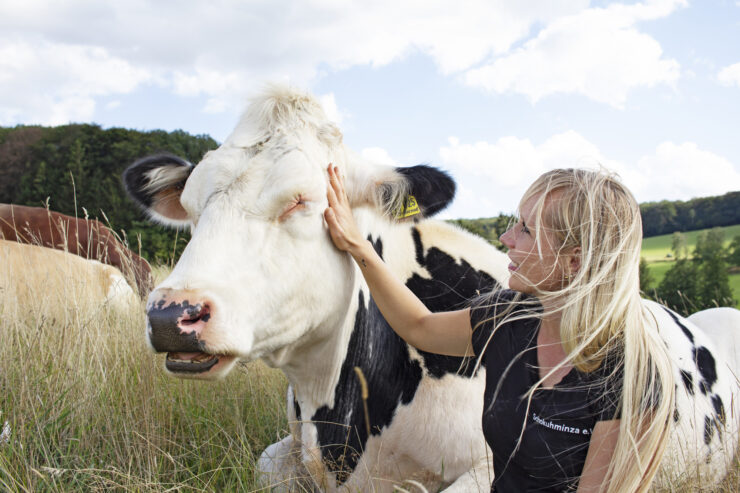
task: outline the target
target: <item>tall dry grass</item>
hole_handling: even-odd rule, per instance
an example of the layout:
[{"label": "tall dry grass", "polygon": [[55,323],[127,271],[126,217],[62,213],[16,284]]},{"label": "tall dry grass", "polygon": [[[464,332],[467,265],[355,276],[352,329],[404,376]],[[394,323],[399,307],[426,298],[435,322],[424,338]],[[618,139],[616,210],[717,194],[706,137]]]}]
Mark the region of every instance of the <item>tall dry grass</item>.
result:
[{"label": "tall dry grass", "polygon": [[[144,342],[144,313],[140,306],[123,313],[110,307],[86,303],[70,293],[70,285],[31,286],[29,297],[10,309],[15,315],[0,320],[0,428],[6,419],[11,432],[8,441],[0,444],[0,491],[250,491],[254,489],[254,463],[263,449],[286,433],[285,406],[285,381],[281,373],[257,363],[244,366],[221,382],[186,381],[168,377],[162,368],[162,357],[152,354]],[[0,300],[8,311],[5,295]]]},{"label": "tall dry grass", "polygon": [[[143,311],[140,306],[123,313],[106,306],[71,301],[70,285],[47,285],[33,288],[28,298],[14,307],[15,315],[0,320],[0,428],[7,419],[11,434],[7,442],[0,441],[0,490],[29,492],[112,491],[148,492],[153,491],[257,491],[253,466],[263,449],[288,433],[285,414],[285,380],[281,373],[256,362],[241,367],[221,382],[201,382],[176,379],[166,375],[162,367],[162,357],[152,354],[145,344]],[[740,463],[736,460],[733,472],[719,487],[710,488],[700,479],[690,478],[657,491],[713,491],[727,493],[740,491]],[[164,270],[156,269],[156,277],[163,278]]]}]

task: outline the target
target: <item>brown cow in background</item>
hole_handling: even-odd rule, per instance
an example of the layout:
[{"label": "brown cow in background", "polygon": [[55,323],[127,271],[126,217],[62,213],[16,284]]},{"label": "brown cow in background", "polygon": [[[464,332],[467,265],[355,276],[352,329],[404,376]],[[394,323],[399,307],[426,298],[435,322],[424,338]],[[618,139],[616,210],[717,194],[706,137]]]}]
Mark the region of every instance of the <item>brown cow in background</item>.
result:
[{"label": "brown cow in background", "polygon": [[140,295],[144,300],[152,288],[151,268],[146,260],[132,252],[119,241],[111,230],[97,220],[72,217],[43,208],[6,204],[0,204],[0,239],[15,241],[22,243],[39,245],[69,252],[88,259],[93,259],[116,267],[128,278],[133,277]]}]

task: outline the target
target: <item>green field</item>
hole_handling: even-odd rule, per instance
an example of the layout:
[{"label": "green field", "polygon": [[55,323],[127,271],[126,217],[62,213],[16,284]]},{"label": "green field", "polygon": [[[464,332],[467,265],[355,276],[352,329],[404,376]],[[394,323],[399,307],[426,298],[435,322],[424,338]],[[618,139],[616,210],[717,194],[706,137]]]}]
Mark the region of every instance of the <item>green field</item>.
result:
[{"label": "green field", "polygon": [[[672,258],[671,246],[672,240],[672,234],[668,234],[644,239],[642,245],[642,255],[649,263],[668,259]],[[735,236],[740,235],[740,224],[721,228],[725,234],[725,247],[729,244]],[[698,234],[709,230],[700,230],[684,232],[689,250],[693,249]]]},{"label": "green field", "polygon": [[[654,278],[653,288],[658,285],[673,264],[673,259],[671,250],[672,234],[644,238],[642,246],[642,256],[648,262],[648,266]],[[736,306],[740,309],[740,273],[735,273],[729,275],[729,280],[733,295],[738,302]],[[725,233],[725,247],[729,244],[736,235],[740,235],[740,224],[721,228]],[[687,246],[690,252],[695,246],[697,236],[701,233],[709,230],[698,230],[684,233],[687,241]]]}]

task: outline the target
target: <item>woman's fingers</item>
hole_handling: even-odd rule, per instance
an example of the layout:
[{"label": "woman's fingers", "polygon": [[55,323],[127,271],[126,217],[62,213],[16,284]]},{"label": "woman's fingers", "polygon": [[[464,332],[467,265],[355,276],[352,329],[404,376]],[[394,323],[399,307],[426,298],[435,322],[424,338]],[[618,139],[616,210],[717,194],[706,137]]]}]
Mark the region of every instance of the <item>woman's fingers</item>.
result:
[{"label": "woman's fingers", "polygon": [[331,186],[327,188],[327,197],[329,205],[329,207],[336,207],[338,203],[338,199],[336,191],[335,191],[333,186]]},{"label": "woman's fingers", "polygon": [[324,212],[324,217],[327,223],[331,237],[335,245],[340,249],[346,251],[355,243],[358,235],[347,196],[344,188],[343,181],[339,173],[337,168],[330,164],[327,169],[329,178],[329,185],[327,189],[328,208]]},{"label": "woman's fingers", "polygon": [[337,167],[330,164],[328,168],[329,179],[331,187],[330,187],[334,192],[337,200],[343,203],[348,203],[348,201],[345,190],[343,180],[341,176]]}]

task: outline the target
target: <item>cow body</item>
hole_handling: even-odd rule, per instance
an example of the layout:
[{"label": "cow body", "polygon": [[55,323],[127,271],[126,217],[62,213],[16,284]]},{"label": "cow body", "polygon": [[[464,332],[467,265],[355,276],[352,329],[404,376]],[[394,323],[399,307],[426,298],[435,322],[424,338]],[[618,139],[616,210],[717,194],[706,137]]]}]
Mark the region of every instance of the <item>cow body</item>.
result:
[{"label": "cow body", "polygon": [[[3,267],[4,274],[0,278],[0,314],[11,319],[31,313],[48,314],[62,307],[56,305],[63,305],[74,310],[85,308],[96,310],[105,304],[122,313],[132,310],[138,303],[137,297],[120,271],[114,267],[92,260],[88,260],[66,252],[33,245],[22,244],[15,241],[0,240],[0,263]],[[56,299],[51,293],[63,293],[63,299]]]},{"label": "cow body", "polygon": [[151,269],[147,261],[129,250],[117,239],[111,230],[95,219],[85,219],[69,216],[43,208],[0,203],[0,239],[41,246],[69,252],[87,259],[97,260],[115,267],[120,271],[133,277],[140,296],[146,297],[152,287]]},{"label": "cow body", "polygon": [[[423,353],[406,344],[390,328],[378,310],[359,271],[349,256],[333,248],[323,220],[327,185],[326,166],[329,161],[341,169],[358,226],[392,270],[433,311],[458,309],[477,294],[506,284],[508,258],[482,240],[447,224],[424,219],[447,204],[455,187],[448,176],[430,167],[386,168],[364,161],[341,144],[341,135],[310,96],[283,89],[274,89],[251,106],[233,133],[220,148],[207,154],[197,168],[174,156],[151,156],[136,163],[123,175],[131,196],[155,219],[166,224],[191,225],[193,236],[170,276],[149,295],[147,337],[154,350],[168,353],[165,367],[175,375],[194,378],[212,378],[226,374],[236,361],[260,358],[284,371],[290,383],[288,410],[291,435],[267,449],[258,463],[265,483],[291,491],[298,486],[325,491],[390,491],[401,481],[414,480],[427,489],[463,492],[489,490],[492,478],[490,454],[481,430],[485,370],[464,359]],[[722,448],[737,442],[737,382],[709,339],[696,326],[647,301],[646,307],[676,359],[677,409],[667,460],[668,482],[688,465],[714,479],[722,477],[732,455]]]}]

